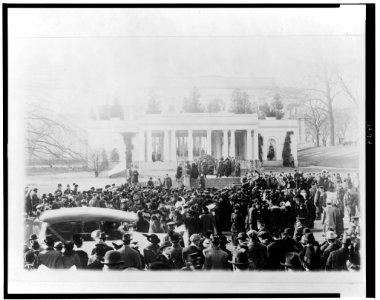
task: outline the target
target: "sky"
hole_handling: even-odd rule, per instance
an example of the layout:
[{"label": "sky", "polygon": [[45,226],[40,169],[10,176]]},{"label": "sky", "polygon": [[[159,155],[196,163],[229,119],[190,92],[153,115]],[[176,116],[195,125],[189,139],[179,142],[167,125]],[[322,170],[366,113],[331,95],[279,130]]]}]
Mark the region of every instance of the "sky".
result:
[{"label": "sky", "polygon": [[[273,78],[278,86],[300,87],[313,67],[326,63],[341,68],[353,82],[354,88],[360,90],[364,85],[364,32],[365,10],[357,5],[331,9],[210,9],[22,9],[9,9],[9,84],[10,99],[23,103],[30,101],[66,113],[77,111],[87,113],[91,106],[111,102],[116,98],[124,102],[141,103],[147,100],[148,95],[160,91],[160,101],[182,101],[186,91],[196,84],[202,76]],[[182,85],[185,80],[186,86],[173,94],[172,87]]]}]

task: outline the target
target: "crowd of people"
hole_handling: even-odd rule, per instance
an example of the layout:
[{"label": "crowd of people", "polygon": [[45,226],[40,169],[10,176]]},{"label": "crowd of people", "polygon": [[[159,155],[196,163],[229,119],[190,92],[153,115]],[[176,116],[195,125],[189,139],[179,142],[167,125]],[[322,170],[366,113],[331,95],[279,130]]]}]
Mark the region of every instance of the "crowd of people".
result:
[{"label": "crowd of people", "polygon": [[[68,268],[108,270],[214,270],[253,271],[264,270],[273,271],[360,270],[359,182],[358,175],[353,177],[349,174],[330,173],[326,171],[319,173],[303,173],[295,169],[294,172],[263,173],[251,172],[241,178],[241,184],[221,189],[198,187],[172,187],[168,174],[162,184],[147,183],[141,184],[128,180],[122,186],[110,185],[101,188],[82,191],[76,183],[63,189],[60,183],[54,192],[38,197],[38,189],[25,189],[26,215],[30,218],[36,217],[45,210],[69,207],[99,207],[136,212],[139,219],[134,225],[136,231],[143,233],[150,244],[146,248],[138,250],[139,245],[135,244],[129,233],[122,234],[123,245],[106,245],[107,233],[102,233],[92,252],[88,254],[80,249],[83,240],[80,234],[74,235],[70,241],[55,243],[53,236],[47,235],[44,247],[38,243],[36,235],[31,235],[29,244],[24,247],[25,269],[45,268]],[[322,241],[315,238],[315,226],[319,223],[323,226]],[[183,225],[187,235],[178,234],[175,229]],[[345,228],[343,220],[346,216],[350,222],[349,228]],[[157,234],[165,234],[161,238]]]}]

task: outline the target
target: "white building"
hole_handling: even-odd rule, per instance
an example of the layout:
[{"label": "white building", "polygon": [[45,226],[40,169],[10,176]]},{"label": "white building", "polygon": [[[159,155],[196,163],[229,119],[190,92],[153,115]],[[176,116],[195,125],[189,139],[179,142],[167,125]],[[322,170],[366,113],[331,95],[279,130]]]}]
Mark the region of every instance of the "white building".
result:
[{"label": "white building", "polygon": [[[259,134],[263,138],[262,150],[263,166],[276,165],[282,166],[282,151],[287,132],[294,132],[291,136],[291,150],[297,167],[297,146],[301,135],[299,131],[299,119],[287,119],[277,120],[273,118],[267,118],[263,120],[259,120],[256,114],[208,113],[174,113],[152,114],[141,114],[137,117],[130,109],[126,109],[123,119],[115,118],[108,120],[91,120],[88,128],[88,142],[90,148],[103,148],[109,152],[114,148],[118,149],[121,160],[118,170],[125,169],[126,163],[126,147],[124,137],[129,136],[133,145],[132,156],[132,163],[142,169],[175,169],[178,163],[182,161],[193,161],[204,154],[209,154],[217,159],[231,157],[243,161],[252,161],[259,160]],[[269,161],[266,156],[271,145],[274,150],[274,157]]]}]

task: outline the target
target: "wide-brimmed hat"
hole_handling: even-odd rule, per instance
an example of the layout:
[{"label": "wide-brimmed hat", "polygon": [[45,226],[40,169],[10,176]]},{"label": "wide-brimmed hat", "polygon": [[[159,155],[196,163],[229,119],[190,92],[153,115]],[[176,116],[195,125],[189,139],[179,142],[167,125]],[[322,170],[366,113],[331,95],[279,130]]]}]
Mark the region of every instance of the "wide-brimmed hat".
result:
[{"label": "wide-brimmed hat", "polygon": [[147,234],[143,234],[146,238],[147,236],[147,240],[152,243],[155,244],[159,244],[161,242],[159,238],[156,234],[150,234],[152,235]]},{"label": "wide-brimmed hat", "polygon": [[113,250],[109,250],[111,251],[107,251],[104,257],[104,261],[102,262],[106,265],[114,265],[123,264],[124,262],[122,259],[121,254],[119,251]]},{"label": "wide-brimmed hat", "polygon": [[284,263],[280,262],[280,264],[289,268],[291,268],[298,269],[302,267],[300,258],[298,253],[294,252],[288,252],[286,255],[285,261]]},{"label": "wide-brimmed hat", "polygon": [[173,244],[168,241],[164,241],[161,245],[160,250],[162,250],[168,247],[171,247],[172,245]]}]

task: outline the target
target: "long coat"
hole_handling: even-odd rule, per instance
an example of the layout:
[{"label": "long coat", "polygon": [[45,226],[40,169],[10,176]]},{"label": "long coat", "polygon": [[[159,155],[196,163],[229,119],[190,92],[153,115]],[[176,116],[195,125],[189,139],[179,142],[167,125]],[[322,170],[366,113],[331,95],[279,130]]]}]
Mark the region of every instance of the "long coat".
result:
[{"label": "long coat", "polygon": [[329,205],[323,209],[322,220],[322,225],[323,223],[326,227],[330,227],[334,228],[334,230],[336,229],[337,219],[337,212],[336,207],[334,207]]},{"label": "long coat", "polygon": [[221,250],[219,246],[213,246],[212,248],[208,249],[205,253],[205,258],[204,269],[209,270],[226,270],[229,268],[228,261],[228,255],[225,251]]}]

